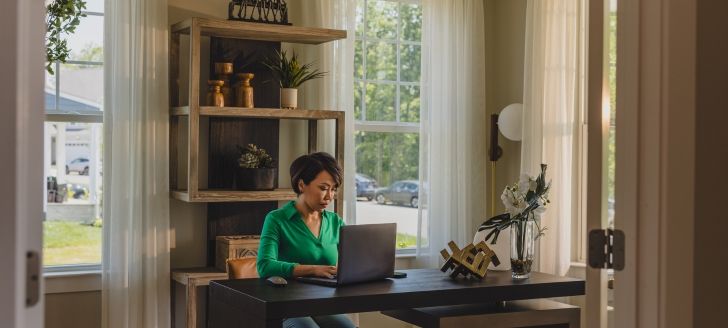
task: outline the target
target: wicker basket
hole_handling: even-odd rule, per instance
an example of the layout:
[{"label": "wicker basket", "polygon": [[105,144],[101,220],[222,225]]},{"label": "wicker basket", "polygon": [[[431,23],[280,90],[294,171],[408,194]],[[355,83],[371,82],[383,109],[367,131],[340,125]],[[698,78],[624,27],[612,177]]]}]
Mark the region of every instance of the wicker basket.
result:
[{"label": "wicker basket", "polygon": [[215,267],[220,270],[227,272],[226,260],[231,259],[245,257],[256,257],[260,240],[260,235],[239,235],[235,236],[216,236],[216,252]]}]

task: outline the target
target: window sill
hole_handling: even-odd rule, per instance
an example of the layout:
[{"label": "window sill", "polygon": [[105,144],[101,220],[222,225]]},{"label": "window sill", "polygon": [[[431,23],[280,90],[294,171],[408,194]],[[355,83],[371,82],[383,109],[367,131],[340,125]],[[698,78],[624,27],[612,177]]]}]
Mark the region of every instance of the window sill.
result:
[{"label": "window sill", "polygon": [[49,294],[68,293],[79,292],[100,291],[101,289],[101,270],[90,270],[88,271],[76,271],[54,272],[47,272],[43,274],[45,284],[44,293]]}]

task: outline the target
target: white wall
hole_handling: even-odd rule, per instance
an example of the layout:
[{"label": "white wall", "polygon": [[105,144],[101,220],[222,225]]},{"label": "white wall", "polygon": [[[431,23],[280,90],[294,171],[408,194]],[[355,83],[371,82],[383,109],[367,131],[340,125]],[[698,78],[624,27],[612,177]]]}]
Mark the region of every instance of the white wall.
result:
[{"label": "white wall", "polygon": [[[525,44],[525,26],[526,0],[485,0],[486,52],[485,56],[486,66],[486,111],[488,115],[488,128],[490,124],[490,115],[499,113],[504,107],[512,103],[523,103],[523,72]],[[511,141],[500,135],[498,140],[504,155],[497,161],[495,180],[495,205],[492,201],[490,184],[493,177],[489,166],[486,179],[488,185],[486,194],[489,214],[494,205],[496,214],[504,210],[500,201],[500,195],[505,186],[518,180],[520,167],[520,142]],[[488,143],[490,145],[490,133],[486,130]]]}]

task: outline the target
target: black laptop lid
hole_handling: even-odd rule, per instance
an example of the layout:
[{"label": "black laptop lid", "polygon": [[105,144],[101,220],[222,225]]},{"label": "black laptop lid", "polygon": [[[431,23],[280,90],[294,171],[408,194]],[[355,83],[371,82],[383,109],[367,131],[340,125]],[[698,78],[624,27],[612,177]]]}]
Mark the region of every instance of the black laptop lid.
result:
[{"label": "black laptop lid", "polygon": [[339,253],[338,264],[337,284],[342,285],[388,278],[393,275],[395,261],[396,223],[382,224],[349,225],[341,227],[338,249]]}]

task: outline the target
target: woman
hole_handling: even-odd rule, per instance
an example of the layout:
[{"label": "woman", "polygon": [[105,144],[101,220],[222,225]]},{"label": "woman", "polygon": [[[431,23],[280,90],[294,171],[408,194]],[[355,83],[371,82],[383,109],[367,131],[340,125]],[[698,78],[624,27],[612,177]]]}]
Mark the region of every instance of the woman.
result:
[{"label": "woman", "polygon": [[[259,276],[263,278],[274,276],[289,278],[300,276],[315,276],[331,278],[337,273],[339,230],[345,223],[336,213],[324,210],[334,199],[342,180],[342,169],[331,155],[320,152],[298,157],[290,166],[291,184],[297,195],[297,199],[288,203],[281,208],[270,212],[265,219],[258,252],[257,267]],[[290,318],[283,321],[283,327],[356,327],[344,314],[312,317]]]}]

